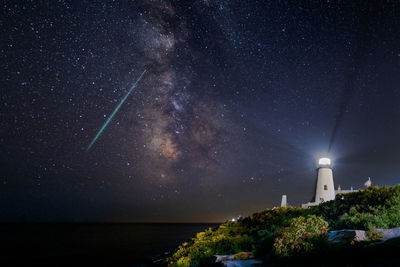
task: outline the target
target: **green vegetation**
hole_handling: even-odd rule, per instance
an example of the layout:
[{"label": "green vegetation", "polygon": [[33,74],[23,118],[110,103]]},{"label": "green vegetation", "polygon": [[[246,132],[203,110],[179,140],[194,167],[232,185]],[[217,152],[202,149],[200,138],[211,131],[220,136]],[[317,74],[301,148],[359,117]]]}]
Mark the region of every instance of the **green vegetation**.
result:
[{"label": "green vegetation", "polygon": [[254,249],[253,238],[245,233],[245,228],[241,227],[237,224],[233,223],[226,223],[215,229],[211,228],[204,232],[199,233],[189,242],[182,244],[179,248],[168,261],[171,264],[175,263],[179,266],[199,265],[206,265],[210,263],[210,259],[213,255],[220,254],[237,253],[241,251],[250,251]]},{"label": "green vegetation", "polygon": [[189,241],[181,245],[175,252],[165,259],[164,263],[173,266],[189,266],[208,265],[212,263],[214,255],[233,254],[243,251],[252,252],[259,258],[274,258],[278,260],[287,259],[309,255],[317,252],[324,247],[325,241],[330,230],[347,229],[362,229],[367,230],[367,239],[371,241],[383,238],[380,234],[374,232],[374,228],[391,228],[400,226],[400,185],[393,187],[370,187],[363,191],[337,195],[335,200],[324,203],[318,206],[307,209],[293,207],[269,209],[253,214],[238,222],[227,222],[219,226],[197,234]]},{"label": "green vegetation", "polygon": [[380,240],[384,238],[383,234],[380,232],[375,232],[375,228],[371,228],[367,231],[366,232],[366,237],[368,241],[376,241]]},{"label": "green vegetation", "polygon": [[358,204],[350,208],[349,212],[344,214],[339,220],[339,224],[345,227],[354,227],[367,230],[373,228],[391,228],[400,226],[400,195],[391,198],[383,205],[373,206],[369,206],[367,211],[363,210]]},{"label": "green vegetation", "polygon": [[279,237],[275,239],[274,244],[275,252],[277,255],[286,257],[295,255],[308,253],[315,250],[321,246],[325,240],[328,235],[329,231],[329,225],[322,217],[318,217],[314,215],[310,215],[306,217],[302,216],[292,219],[289,227],[286,227],[281,230]]}]

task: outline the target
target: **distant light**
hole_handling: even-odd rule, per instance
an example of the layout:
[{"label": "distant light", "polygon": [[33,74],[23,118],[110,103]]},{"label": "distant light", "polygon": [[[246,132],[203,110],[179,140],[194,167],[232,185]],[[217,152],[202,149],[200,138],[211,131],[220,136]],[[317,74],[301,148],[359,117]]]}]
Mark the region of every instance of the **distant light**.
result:
[{"label": "distant light", "polygon": [[235,218],[231,218],[233,219],[230,221],[235,222],[236,221]]},{"label": "distant light", "polygon": [[319,163],[320,166],[330,166],[331,164],[331,160],[328,158],[320,158],[318,163]]}]

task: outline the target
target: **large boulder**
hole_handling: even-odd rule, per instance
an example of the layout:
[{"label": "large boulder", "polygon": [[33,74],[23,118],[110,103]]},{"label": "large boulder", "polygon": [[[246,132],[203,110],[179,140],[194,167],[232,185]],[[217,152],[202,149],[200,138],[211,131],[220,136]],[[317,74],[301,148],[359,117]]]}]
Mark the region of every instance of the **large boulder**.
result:
[{"label": "large boulder", "polygon": [[215,263],[218,263],[227,261],[234,260],[234,255],[232,254],[230,255],[215,255],[216,259],[215,258]]},{"label": "large boulder", "polygon": [[396,227],[398,228],[384,229],[376,229],[375,232],[379,232],[382,233],[385,239],[395,237],[400,236],[400,227]]},{"label": "large boulder", "polygon": [[[347,244],[351,242],[351,241],[355,241],[359,242],[362,241],[366,241],[366,232],[362,230],[339,230],[335,231],[331,231],[329,234],[327,242],[333,244]],[[374,231],[378,233],[382,233],[384,239],[387,239],[396,237],[400,237],[400,227],[396,228],[388,229],[377,229]]]},{"label": "large boulder", "polygon": [[235,260],[223,262],[224,266],[229,267],[247,267],[260,266],[264,266],[263,262],[259,260],[253,259],[249,260]]},{"label": "large boulder", "polygon": [[223,266],[232,267],[244,267],[257,266],[261,266],[263,265],[262,261],[254,259],[254,257],[253,253],[249,252],[239,252],[239,253],[232,255],[215,255],[216,258],[215,263],[219,263],[223,265]]},{"label": "large boulder", "polygon": [[328,243],[335,244],[347,244],[351,242],[352,241],[361,241],[365,240],[366,236],[366,235],[365,231],[361,230],[346,230],[348,229],[344,230],[330,231],[327,241]]},{"label": "large boulder", "polygon": [[253,259],[254,257],[253,253],[251,252],[240,252],[236,254],[235,254],[233,258],[236,260],[244,260]]},{"label": "large boulder", "polygon": [[253,253],[251,252],[240,252],[235,254],[221,255],[215,255],[216,259],[215,260],[216,263],[220,262],[236,260],[244,260],[253,259],[254,257]]}]

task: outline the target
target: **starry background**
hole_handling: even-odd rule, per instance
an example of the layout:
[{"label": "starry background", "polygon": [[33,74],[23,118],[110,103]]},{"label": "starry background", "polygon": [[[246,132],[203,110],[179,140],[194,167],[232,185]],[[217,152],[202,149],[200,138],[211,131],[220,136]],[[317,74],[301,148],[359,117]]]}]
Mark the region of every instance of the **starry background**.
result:
[{"label": "starry background", "polygon": [[[393,185],[400,182],[400,5],[397,1],[310,1],[302,3],[287,1],[127,1],[103,3],[57,1],[1,1],[0,33],[1,38],[0,71],[1,104],[0,115],[0,221],[175,221],[190,222],[221,221],[278,205],[282,194],[286,194],[290,204],[296,205],[310,201],[314,190],[316,161],[318,155],[329,151],[334,160],[334,175],[336,186],[360,188],[369,176],[375,185]],[[91,149],[87,151],[89,143],[134,82],[146,68],[146,74]]]}]

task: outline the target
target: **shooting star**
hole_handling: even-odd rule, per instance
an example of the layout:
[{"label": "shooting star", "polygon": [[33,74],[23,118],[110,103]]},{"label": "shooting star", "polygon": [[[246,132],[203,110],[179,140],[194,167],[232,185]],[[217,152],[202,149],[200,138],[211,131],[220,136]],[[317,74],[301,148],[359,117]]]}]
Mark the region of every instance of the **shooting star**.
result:
[{"label": "shooting star", "polygon": [[128,97],[135,88],[140,81],[147,70],[145,69],[136,81],[132,86],[128,92],[116,107],[114,110],[102,126],[96,135],[92,140],[87,148],[87,151],[91,150],[90,149],[108,125],[114,116],[118,111]]}]

